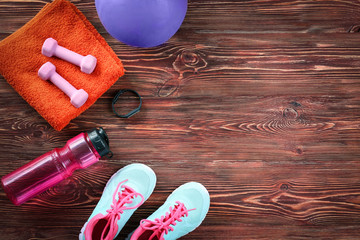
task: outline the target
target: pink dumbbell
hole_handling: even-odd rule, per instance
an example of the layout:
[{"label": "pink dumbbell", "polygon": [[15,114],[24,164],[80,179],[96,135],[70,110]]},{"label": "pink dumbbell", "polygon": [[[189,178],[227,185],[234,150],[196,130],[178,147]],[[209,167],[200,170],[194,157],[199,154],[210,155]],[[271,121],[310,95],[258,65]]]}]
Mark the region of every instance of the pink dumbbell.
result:
[{"label": "pink dumbbell", "polygon": [[82,72],[89,74],[92,73],[95,68],[97,63],[97,59],[93,56],[91,55],[83,56],[77,53],[58,45],[58,43],[56,40],[52,38],[47,38],[49,39],[46,39],[42,47],[42,54],[48,57],[56,56],[57,57],[67,61],[80,67]]},{"label": "pink dumbbell", "polygon": [[42,65],[38,71],[38,74],[41,79],[46,80],[50,79],[51,82],[63,91],[66,95],[70,97],[71,101],[71,104],[77,108],[79,108],[87,101],[88,97],[88,93],[82,89],[78,90],[74,87],[67,81],[63,78],[56,72],[56,68],[52,63],[48,62],[47,62],[46,63]]}]

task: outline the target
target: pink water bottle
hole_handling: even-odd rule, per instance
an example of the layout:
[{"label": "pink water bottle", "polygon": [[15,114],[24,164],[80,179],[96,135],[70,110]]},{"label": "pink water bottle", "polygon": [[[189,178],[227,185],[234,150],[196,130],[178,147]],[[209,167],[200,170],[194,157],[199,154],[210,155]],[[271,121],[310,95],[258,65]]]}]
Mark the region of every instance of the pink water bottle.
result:
[{"label": "pink water bottle", "polygon": [[81,133],[68,141],[63,148],[56,148],[49,152],[37,158],[9,174],[5,176],[1,179],[2,185],[8,197],[15,205],[19,205],[25,202],[60,182],[71,175],[75,169],[85,168],[99,161],[100,157],[104,156],[110,153],[109,146],[109,142],[106,133],[101,127],[87,132]]}]

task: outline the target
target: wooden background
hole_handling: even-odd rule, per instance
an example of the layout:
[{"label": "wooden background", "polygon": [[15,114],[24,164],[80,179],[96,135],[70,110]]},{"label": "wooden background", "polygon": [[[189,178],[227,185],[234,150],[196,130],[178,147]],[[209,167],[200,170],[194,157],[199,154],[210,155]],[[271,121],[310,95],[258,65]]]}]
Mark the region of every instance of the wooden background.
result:
[{"label": "wooden background", "polygon": [[[78,171],[70,178],[20,207],[12,205],[1,189],[0,196],[0,239],[76,239],[81,228],[97,203],[107,180],[120,168],[131,163],[145,163],[156,171],[158,182],[153,195],[133,216],[117,239],[122,239],[136,227],[140,220],[155,211],[176,187],[188,181],[198,181],[206,186],[211,196],[211,208],[203,224],[184,239],[360,239],[360,1],[340,0],[336,1],[270,0],[238,1],[224,0],[189,0],[188,12],[182,27],[170,41],[156,48],[142,49],[127,46],[112,38],[104,29],[97,16],[93,0],[73,1],[107,41],[123,62],[128,72],[88,110],[73,121],[62,132],[55,132],[0,76],[0,176],[4,175],[53,148],[63,146],[66,141],[80,132],[101,125],[108,131],[114,158],[102,160],[86,170]],[[48,1],[16,0],[0,0],[0,39],[4,39],[31,19]],[[122,88],[136,89],[143,97],[143,107],[140,113],[127,120],[115,118],[110,107],[113,96]]]}]

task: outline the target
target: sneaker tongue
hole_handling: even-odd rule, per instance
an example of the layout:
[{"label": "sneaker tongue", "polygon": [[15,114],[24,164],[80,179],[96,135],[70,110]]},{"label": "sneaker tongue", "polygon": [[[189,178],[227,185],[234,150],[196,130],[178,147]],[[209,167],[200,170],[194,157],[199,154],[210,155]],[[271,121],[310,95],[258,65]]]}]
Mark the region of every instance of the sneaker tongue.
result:
[{"label": "sneaker tongue", "polygon": [[125,195],[126,196],[130,194],[135,193],[135,190],[134,190],[130,188],[126,185],[121,186],[124,188],[122,191],[121,195]]},{"label": "sneaker tongue", "polygon": [[[118,200],[117,201],[118,203],[122,201],[124,198],[128,198],[128,200],[131,200],[131,203],[124,202],[120,207],[126,206],[127,207],[132,207],[140,203],[141,202],[141,198],[138,196],[136,191],[131,189],[126,186],[125,187],[121,193]],[[130,196],[132,194],[136,194],[134,195],[129,198],[129,194]]]},{"label": "sneaker tongue", "polygon": [[136,239],[139,240],[164,240],[164,235],[174,231],[177,224],[176,221],[181,222],[180,218],[182,218],[184,214],[182,214],[187,212],[186,208],[183,203],[177,202],[178,203],[170,207],[169,211],[160,217],[153,220],[143,219],[140,224],[142,228],[142,232],[140,234]]}]

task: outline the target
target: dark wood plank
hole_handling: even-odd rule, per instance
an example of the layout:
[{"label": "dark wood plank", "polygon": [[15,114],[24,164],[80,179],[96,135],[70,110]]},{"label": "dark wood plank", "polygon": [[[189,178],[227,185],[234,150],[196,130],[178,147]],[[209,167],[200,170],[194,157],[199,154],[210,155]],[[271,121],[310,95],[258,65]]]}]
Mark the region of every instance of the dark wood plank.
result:
[{"label": "dark wood plank", "polygon": [[[178,186],[188,181],[199,181],[207,187],[211,196],[211,208],[203,225],[182,239],[358,239],[360,234],[360,70],[358,28],[360,14],[359,1],[278,1],[271,0],[244,1],[199,1],[191,0],[186,18],[180,30],[167,44],[151,49],[132,48],[116,41],[103,28],[97,17],[93,1],[73,1],[101,33],[123,62],[127,73],[88,110],[73,121],[62,132],[56,132],[0,77],[0,172],[2,176],[51,149],[62,146],[68,139],[95,126],[102,126],[107,130],[115,156],[111,159],[103,159],[97,164],[85,170],[75,172],[72,177],[20,207],[13,206],[2,191],[0,193],[0,237],[8,239],[76,239],[81,227],[97,204],[105,184],[112,174],[125,165],[137,162],[145,163],[155,170],[158,180],[154,194],[133,216],[117,239],[122,239],[136,227],[141,219],[146,217],[159,207],[169,194]],[[5,38],[32,18],[46,2],[24,1],[0,1],[0,39]],[[144,101],[141,112],[126,120],[115,118],[111,110],[110,103],[117,90],[126,87],[139,91]]]}]

